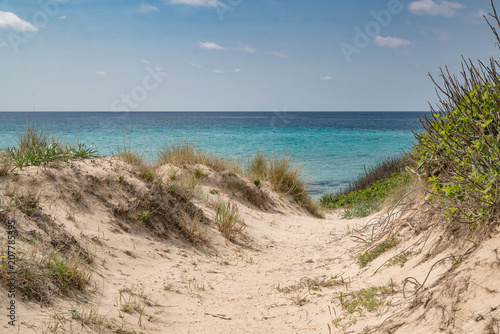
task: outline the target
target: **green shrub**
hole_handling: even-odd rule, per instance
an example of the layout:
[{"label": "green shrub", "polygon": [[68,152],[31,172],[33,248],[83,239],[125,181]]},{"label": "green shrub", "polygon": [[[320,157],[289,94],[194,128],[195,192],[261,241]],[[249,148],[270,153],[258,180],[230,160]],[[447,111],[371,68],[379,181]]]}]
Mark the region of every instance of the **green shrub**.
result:
[{"label": "green shrub", "polygon": [[434,196],[451,200],[454,204],[448,211],[448,216],[452,217],[456,213],[467,221],[476,222],[497,211],[498,201],[497,195],[500,189],[500,84],[489,84],[479,86],[457,99],[455,108],[432,116],[424,125],[426,132],[417,136],[418,144],[415,148],[415,157],[422,169],[429,182],[431,191]]},{"label": "green shrub", "polygon": [[[447,217],[475,224],[488,219],[494,221],[499,212],[500,166],[500,75],[497,71],[497,61],[492,58],[489,65],[480,62],[476,65],[469,59],[463,63],[461,77],[465,80],[461,82],[447,70],[440,73],[443,83],[439,84],[433,79],[438,91],[442,92],[444,97],[439,99],[438,112],[432,106],[433,115],[422,120],[426,132],[416,136],[418,143],[414,150],[414,157],[419,167],[418,171],[428,180],[432,195],[451,204],[447,211]],[[488,22],[496,38],[498,44],[500,39],[492,25]],[[492,1],[495,23],[499,21]]]},{"label": "green shrub", "polygon": [[321,202],[324,206],[333,209],[346,206],[368,202],[369,203],[375,203],[375,205],[370,204],[375,207],[388,195],[389,195],[391,190],[398,185],[407,183],[411,180],[407,173],[394,173],[389,178],[376,181],[366,188],[338,196],[334,195],[326,195],[322,197]]}]

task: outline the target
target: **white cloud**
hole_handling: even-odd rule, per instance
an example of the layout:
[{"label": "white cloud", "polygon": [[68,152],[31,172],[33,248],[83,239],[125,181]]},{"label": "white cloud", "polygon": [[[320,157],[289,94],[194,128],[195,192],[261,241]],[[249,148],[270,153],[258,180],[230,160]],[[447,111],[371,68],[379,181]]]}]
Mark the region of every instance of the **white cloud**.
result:
[{"label": "white cloud", "polygon": [[106,72],[100,71],[96,71],[94,74],[98,76],[106,76],[107,74]]},{"label": "white cloud", "polygon": [[143,59],[142,58],[142,62],[147,65],[150,65],[152,63],[150,61]]},{"label": "white cloud", "polygon": [[159,72],[166,70],[162,67],[158,65],[157,65],[152,69],[158,72]]},{"label": "white cloud", "polygon": [[7,28],[23,32],[37,32],[38,28],[32,24],[19,18],[18,16],[11,12],[6,12],[0,11],[0,28]]},{"label": "white cloud", "polygon": [[289,56],[283,52],[281,51],[272,51],[267,53],[269,54],[279,58],[289,58]]},{"label": "white cloud", "polygon": [[219,69],[213,69],[212,72],[220,74],[226,73],[226,71]]},{"label": "white cloud", "polygon": [[202,68],[204,66],[194,63],[190,63],[190,66],[198,68]]},{"label": "white cloud", "polygon": [[6,47],[8,44],[5,42],[1,40],[0,41],[0,49],[2,47]]},{"label": "white cloud", "polygon": [[64,14],[63,16],[58,17],[59,19],[64,20],[67,18]]},{"label": "white cloud", "polygon": [[240,46],[238,50],[251,53],[255,53],[256,51],[256,49],[254,48],[252,48],[242,43],[238,43],[240,44]]},{"label": "white cloud", "polygon": [[324,76],[319,79],[326,81],[329,81],[333,79],[331,76]]},{"label": "white cloud", "polygon": [[159,11],[158,7],[152,5],[147,3],[143,4],[142,4],[137,11],[140,13],[144,13],[155,12]]},{"label": "white cloud", "polygon": [[388,37],[383,37],[379,35],[377,36],[376,36],[374,40],[374,44],[379,47],[385,47],[393,49],[396,49],[406,47],[412,44],[410,41],[394,37],[386,36]]},{"label": "white cloud", "polygon": [[215,7],[219,6],[224,8],[227,6],[222,3],[221,3],[217,0],[168,0],[167,2],[168,4],[177,5],[184,5],[200,7]]},{"label": "white cloud", "polygon": [[465,8],[465,6],[457,2],[454,2],[442,0],[418,0],[410,3],[408,8],[411,13],[419,15],[423,14],[434,15],[440,15],[448,17],[456,16],[457,10]]},{"label": "white cloud", "polygon": [[240,73],[240,69],[238,68],[236,69],[235,69],[234,73]]},{"label": "white cloud", "polygon": [[225,48],[215,43],[211,42],[204,42],[198,41],[198,45],[201,49],[212,50],[224,50]]}]

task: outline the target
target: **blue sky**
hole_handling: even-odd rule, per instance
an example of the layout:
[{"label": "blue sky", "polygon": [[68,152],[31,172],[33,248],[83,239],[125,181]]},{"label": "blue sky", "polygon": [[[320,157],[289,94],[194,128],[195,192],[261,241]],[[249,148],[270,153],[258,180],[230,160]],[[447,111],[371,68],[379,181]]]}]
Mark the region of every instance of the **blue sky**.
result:
[{"label": "blue sky", "polygon": [[379,111],[428,111],[427,101],[435,102],[435,91],[427,73],[437,73],[439,66],[447,65],[457,73],[462,56],[484,60],[500,56],[492,35],[480,15],[490,10],[490,0],[416,0],[412,1],[382,0],[157,0],[153,1],[111,0],[0,0],[0,111],[219,111]]}]

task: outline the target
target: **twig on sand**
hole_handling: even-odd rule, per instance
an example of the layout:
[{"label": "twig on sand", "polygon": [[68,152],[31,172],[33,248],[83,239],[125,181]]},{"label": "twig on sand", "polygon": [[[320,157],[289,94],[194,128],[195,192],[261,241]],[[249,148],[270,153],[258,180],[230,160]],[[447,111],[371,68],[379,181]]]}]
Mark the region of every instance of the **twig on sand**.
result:
[{"label": "twig on sand", "polygon": [[221,314],[213,314],[205,312],[204,314],[207,315],[225,320],[231,320],[231,318]]},{"label": "twig on sand", "polygon": [[497,249],[494,249],[493,251],[498,262],[500,262],[500,261]]}]

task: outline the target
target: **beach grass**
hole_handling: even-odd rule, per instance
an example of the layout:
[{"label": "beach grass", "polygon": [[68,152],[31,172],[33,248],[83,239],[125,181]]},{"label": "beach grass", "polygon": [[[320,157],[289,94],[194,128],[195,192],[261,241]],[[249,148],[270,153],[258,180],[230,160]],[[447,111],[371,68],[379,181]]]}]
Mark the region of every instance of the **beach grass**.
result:
[{"label": "beach grass", "polygon": [[195,146],[193,143],[185,142],[186,143],[167,146],[162,150],[160,152],[155,165],[172,164],[181,167],[187,164],[200,164],[209,167],[218,172],[228,170],[236,172],[240,172],[240,166],[238,160],[236,159],[223,158],[205,151],[200,148]]},{"label": "beach grass", "polygon": [[34,125],[28,125],[26,129],[19,134],[17,146],[8,148],[7,151],[15,166],[21,169],[27,166],[32,165],[36,166],[46,162],[57,161],[68,161],[69,159],[86,158],[92,158],[97,156],[97,151],[93,147],[80,142],[75,145],[71,145],[67,143],[63,143],[61,139],[50,135],[43,130],[36,129]]}]

